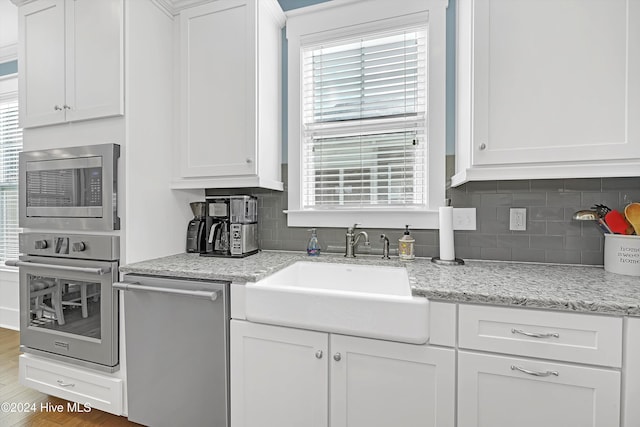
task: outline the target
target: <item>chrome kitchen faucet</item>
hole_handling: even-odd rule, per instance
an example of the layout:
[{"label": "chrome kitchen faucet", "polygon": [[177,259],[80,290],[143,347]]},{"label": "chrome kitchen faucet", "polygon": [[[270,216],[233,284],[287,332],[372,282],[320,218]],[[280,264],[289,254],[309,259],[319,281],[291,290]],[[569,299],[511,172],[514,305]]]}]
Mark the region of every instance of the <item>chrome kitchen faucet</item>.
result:
[{"label": "chrome kitchen faucet", "polygon": [[364,240],[363,244],[366,246],[370,246],[369,235],[364,231],[360,231],[356,236],[355,231],[359,224],[355,223],[352,227],[348,227],[345,237],[345,257],[356,257],[355,248],[361,236],[364,236]]}]

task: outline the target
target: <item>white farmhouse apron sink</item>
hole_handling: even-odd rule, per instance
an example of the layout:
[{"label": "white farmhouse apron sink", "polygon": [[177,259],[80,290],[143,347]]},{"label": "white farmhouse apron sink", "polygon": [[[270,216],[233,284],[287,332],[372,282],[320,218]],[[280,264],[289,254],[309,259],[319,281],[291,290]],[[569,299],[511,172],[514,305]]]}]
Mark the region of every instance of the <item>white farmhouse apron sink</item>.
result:
[{"label": "white farmhouse apron sink", "polygon": [[245,292],[246,316],[248,321],[350,335],[418,344],[424,344],[429,339],[429,307],[427,298],[413,296],[405,268],[301,261],[293,264],[256,283],[247,283]]}]

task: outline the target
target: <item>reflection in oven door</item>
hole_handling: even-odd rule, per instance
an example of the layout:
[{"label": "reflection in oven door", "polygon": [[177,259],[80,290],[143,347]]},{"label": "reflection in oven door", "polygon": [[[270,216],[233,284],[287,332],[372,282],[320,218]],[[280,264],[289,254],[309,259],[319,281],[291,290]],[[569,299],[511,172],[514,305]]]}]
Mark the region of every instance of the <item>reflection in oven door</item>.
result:
[{"label": "reflection in oven door", "polygon": [[85,281],[62,279],[31,274],[27,274],[27,290],[29,294],[29,310],[30,314],[29,327],[43,328],[97,339],[101,339],[101,315],[100,308],[101,290],[100,283],[96,281]]}]

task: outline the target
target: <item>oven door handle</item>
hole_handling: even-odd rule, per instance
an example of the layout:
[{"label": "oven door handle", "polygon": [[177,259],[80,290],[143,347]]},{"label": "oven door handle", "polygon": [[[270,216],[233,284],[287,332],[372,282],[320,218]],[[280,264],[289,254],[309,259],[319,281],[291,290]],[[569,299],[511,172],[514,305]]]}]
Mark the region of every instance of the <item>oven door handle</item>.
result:
[{"label": "oven door handle", "polygon": [[26,267],[45,268],[62,271],[81,273],[87,273],[101,275],[111,272],[111,268],[107,267],[101,268],[79,267],[67,266],[63,265],[51,264],[37,263],[28,261],[10,260],[5,261],[5,265],[15,267]]},{"label": "oven door handle", "polygon": [[117,282],[113,284],[113,289],[135,291],[152,292],[188,296],[204,298],[210,299],[212,301],[216,301],[219,295],[220,291],[208,292],[210,291],[205,291],[187,290],[171,288],[161,288],[141,285],[134,282]]}]

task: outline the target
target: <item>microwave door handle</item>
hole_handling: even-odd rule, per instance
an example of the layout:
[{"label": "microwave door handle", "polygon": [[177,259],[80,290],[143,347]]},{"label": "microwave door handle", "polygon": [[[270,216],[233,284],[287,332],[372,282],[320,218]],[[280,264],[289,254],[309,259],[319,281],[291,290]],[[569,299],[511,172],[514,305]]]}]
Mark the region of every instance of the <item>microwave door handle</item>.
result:
[{"label": "microwave door handle", "polygon": [[61,265],[51,264],[36,263],[27,261],[11,260],[5,261],[5,265],[15,267],[25,267],[46,268],[61,271],[102,275],[110,272],[111,268],[107,267],[103,268],[77,267]]}]

